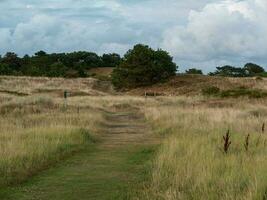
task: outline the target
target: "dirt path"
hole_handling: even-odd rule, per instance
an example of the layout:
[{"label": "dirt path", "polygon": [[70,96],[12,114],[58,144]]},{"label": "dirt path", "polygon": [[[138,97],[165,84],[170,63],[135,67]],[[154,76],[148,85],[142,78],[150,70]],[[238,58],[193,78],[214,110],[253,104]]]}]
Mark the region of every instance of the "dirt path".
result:
[{"label": "dirt path", "polygon": [[49,200],[77,200],[90,199],[94,200],[101,199],[129,199],[135,195],[128,189],[132,188],[134,190],[136,185],[141,182],[146,177],[145,166],[147,162],[151,157],[159,140],[153,136],[150,129],[145,122],[142,114],[136,109],[117,109],[113,112],[106,112],[101,136],[101,142],[94,147],[90,146],[86,147],[83,151],[67,160],[31,179],[27,182],[18,187],[10,188],[0,193],[1,200],[6,200],[10,199],[15,200]]}]

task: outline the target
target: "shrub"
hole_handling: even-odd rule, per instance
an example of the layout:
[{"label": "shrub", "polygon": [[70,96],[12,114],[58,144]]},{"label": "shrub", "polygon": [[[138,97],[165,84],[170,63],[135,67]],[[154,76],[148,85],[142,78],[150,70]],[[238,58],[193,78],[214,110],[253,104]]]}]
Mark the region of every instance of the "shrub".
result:
[{"label": "shrub", "polygon": [[145,45],[139,44],[133,47],[133,49],[128,51],[124,57],[123,62],[119,66],[115,68],[112,74],[112,81],[115,87],[119,89],[124,88],[132,88],[149,85],[165,80],[172,76],[174,76],[177,68],[176,64],[172,61],[172,57],[167,52],[160,49],[156,51]]},{"label": "shrub", "polygon": [[256,78],[257,81],[262,81],[264,79],[262,77],[258,76]]},{"label": "shrub", "polygon": [[264,72],[257,75],[261,76],[259,77],[267,77],[267,72]]},{"label": "shrub", "polygon": [[186,74],[196,74],[203,75],[203,74],[202,70],[194,68],[193,68],[186,70]]},{"label": "shrub", "polygon": [[207,88],[206,88],[202,90],[202,94],[205,95],[218,95],[220,93],[220,89],[218,87],[212,86]]},{"label": "shrub", "polygon": [[221,97],[235,97],[235,98],[244,96],[248,96],[250,98],[262,98],[267,97],[267,92],[261,91],[263,90],[258,90],[256,89],[252,90],[244,88],[240,88],[236,89],[223,91],[221,93]]},{"label": "shrub", "polygon": [[248,73],[248,74],[252,76],[256,74],[263,73],[265,72],[264,68],[256,64],[252,63],[247,63],[244,67],[244,68]]},{"label": "shrub", "polygon": [[262,98],[267,97],[267,92],[262,90],[256,89],[249,89],[245,87],[240,87],[233,89],[227,90],[223,90],[221,91],[218,87],[212,86],[202,90],[202,94],[208,96],[219,96],[223,98],[232,97],[237,98],[246,96],[250,98]]}]

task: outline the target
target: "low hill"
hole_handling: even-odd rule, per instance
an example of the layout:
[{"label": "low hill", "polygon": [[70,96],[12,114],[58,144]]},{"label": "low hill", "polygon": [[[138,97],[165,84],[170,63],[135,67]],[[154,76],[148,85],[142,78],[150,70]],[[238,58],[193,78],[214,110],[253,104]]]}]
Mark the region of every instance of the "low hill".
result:
[{"label": "low hill", "polygon": [[117,95],[121,94],[130,95],[143,96],[147,91],[147,93],[165,96],[186,95],[188,96],[201,94],[203,89],[211,87],[216,87],[222,90],[232,90],[238,88],[244,88],[262,90],[267,92],[267,78],[234,78],[210,76],[198,75],[178,75],[172,78],[168,81],[164,83],[161,83],[146,87],[138,88],[129,91],[121,92],[114,92],[111,81],[104,79],[99,79],[99,77],[108,77],[112,70],[111,68],[100,68],[95,71],[98,75],[94,78],[79,78],[73,79],[38,77],[26,77],[4,76],[0,76],[0,93],[4,94],[20,96],[24,96],[40,94],[45,94],[56,97],[62,97],[65,90],[68,91],[70,96],[94,96]]},{"label": "low hill", "polygon": [[64,91],[67,91],[69,94],[69,96],[100,96],[109,95],[114,93],[112,85],[109,81],[103,81],[93,78],[80,78],[72,79],[58,78],[36,77],[26,77],[4,76],[0,76],[0,93],[3,94],[22,96],[26,96],[38,94],[46,94],[52,96],[59,97],[63,97]]},{"label": "low hill", "polygon": [[246,88],[253,89],[267,90],[267,78],[234,78],[214,76],[196,75],[177,75],[169,80],[168,82],[156,84],[152,86],[144,87],[131,90],[126,93],[133,95],[143,95],[147,92],[152,94],[155,93],[158,95],[172,96],[177,95],[197,95],[201,94],[202,90],[206,88],[213,87],[217,87],[222,90],[230,90],[242,87]]}]

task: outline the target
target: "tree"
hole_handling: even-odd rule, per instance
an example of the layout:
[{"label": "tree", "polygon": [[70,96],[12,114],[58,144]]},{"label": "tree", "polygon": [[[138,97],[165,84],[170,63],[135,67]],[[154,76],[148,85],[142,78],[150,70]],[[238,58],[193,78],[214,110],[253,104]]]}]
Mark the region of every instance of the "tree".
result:
[{"label": "tree", "polygon": [[88,69],[92,68],[99,67],[101,66],[102,62],[101,58],[95,53],[90,52],[88,53],[87,54],[84,60],[84,61],[87,66]]},{"label": "tree", "polygon": [[46,56],[48,54],[46,52],[41,50],[41,51],[36,52],[35,55],[35,56],[39,57]]},{"label": "tree", "polygon": [[66,73],[67,69],[67,67],[61,62],[57,62],[53,64],[50,67],[50,69],[48,73],[48,76],[53,77],[64,77]]},{"label": "tree", "polygon": [[243,68],[239,68],[227,65],[226,66],[218,67],[217,66],[217,70],[213,73],[208,74],[210,75],[214,75],[230,77],[245,77],[249,75],[247,74],[245,69]]},{"label": "tree", "polygon": [[121,58],[119,54],[112,53],[114,54],[103,54],[102,58],[103,66],[104,67],[115,67],[119,65],[121,61]]},{"label": "tree", "polygon": [[256,64],[252,63],[247,63],[244,67],[245,71],[246,70],[248,74],[252,76],[256,74],[264,73],[265,72],[264,68]]},{"label": "tree", "polygon": [[186,74],[198,74],[202,75],[203,74],[202,70],[194,68],[193,68],[186,70]]},{"label": "tree", "polygon": [[7,52],[3,58],[2,59],[2,63],[6,64],[7,65],[8,65],[11,70],[16,72],[20,71],[21,67],[21,61],[19,57],[13,52]]},{"label": "tree", "polygon": [[13,71],[8,64],[2,63],[0,63],[0,75],[12,75],[13,73]]},{"label": "tree", "polygon": [[160,49],[156,51],[145,45],[139,44],[134,46],[134,48],[128,51],[125,55],[120,65],[115,68],[112,74],[112,82],[116,88],[132,88],[141,86],[150,85],[166,79],[174,75],[177,69],[176,63],[173,63],[172,58],[167,52]]}]

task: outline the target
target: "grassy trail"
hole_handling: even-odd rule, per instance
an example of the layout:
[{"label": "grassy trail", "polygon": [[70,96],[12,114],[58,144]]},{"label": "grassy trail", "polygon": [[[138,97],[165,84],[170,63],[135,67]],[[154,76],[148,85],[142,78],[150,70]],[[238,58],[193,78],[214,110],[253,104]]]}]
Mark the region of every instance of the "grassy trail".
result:
[{"label": "grassy trail", "polygon": [[85,147],[83,151],[60,163],[56,166],[39,174],[21,185],[4,189],[0,189],[0,200],[45,200],[49,199],[58,200],[77,200],[90,199],[94,200],[101,199],[129,199],[134,196],[135,189],[138,189],[138,183],[142,182],[146,176],[146,163],[151,157],[159,140],[153,136],[149,128],[144,121],[144,117],[135,110],[121,110],[118,112],[113,112],[105,113],[106,120],[103,123],[103,128],[101,136],[101,142],[94,146]]}]

